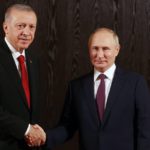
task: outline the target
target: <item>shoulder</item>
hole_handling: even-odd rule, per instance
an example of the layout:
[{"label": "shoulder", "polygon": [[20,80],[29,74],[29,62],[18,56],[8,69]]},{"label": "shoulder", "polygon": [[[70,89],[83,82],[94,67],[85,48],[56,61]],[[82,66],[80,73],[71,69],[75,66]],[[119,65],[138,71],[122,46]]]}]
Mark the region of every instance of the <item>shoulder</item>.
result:
[{"label": "shoulder", "polygon": [[125,69],[122,68],[117,66],[116,68],[116,72],[118,72],[124,75],[131,76],[135,76],[133,77],[138,76],[138,77],[143,75],[140,74],[140,73],[133,71]]},{"label": "shoulder", "polygon": [[127,81],[133,83],[131,82],[136,82],[140,80],[145,80],[144,76],[141,74],[137,72],[132,71],[125,69],[123,69],[119,67],[116,68],[115,76],[113,77],[118,78],[123,79],[123,80],[127,82]]},{"label": "shoulder", "polygon": [[3,40],[5,39],[0,39],[0,51],[1,55],[4,54],[9,54],[7,53],[11,54],[11,52],[8,47],[5,41]]},{"label": "shoulder", "polygon": [[26,49],[25,52],[28,64],[29,64],[35,67],[36,65],[38,68],[39,64],[39,60],[38,56],[34,53],[33,53],[31,49]]},{"label": "shoulder", "polygon": [[69,84],[74,85],[79,85],[80,84],[81,85],[89,83],[89,82],[93,82],[93,75],[94,75],[93,71],[92,71],[88,73],[78,77],[70,81]]}]

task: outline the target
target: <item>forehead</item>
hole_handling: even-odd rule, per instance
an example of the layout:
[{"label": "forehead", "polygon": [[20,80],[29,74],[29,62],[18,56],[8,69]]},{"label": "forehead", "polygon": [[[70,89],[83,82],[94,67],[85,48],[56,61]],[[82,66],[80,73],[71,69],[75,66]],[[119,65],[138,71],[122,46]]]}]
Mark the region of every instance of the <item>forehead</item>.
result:
[{"label": "forehead", "polygon": [[99,31],[95,33],[92,38],[91,42],[92,46],[93,44],[106,45],[110,45],[115,44],[115,40],[114,39],[113,34],[107,31]]},{"label": "forehead", "polygon": [[11,9],[10,16],[10,21],[13,21],[17,23],[18,22],[27,23],[32,24],[36,24],[37,20],[37,18],[34,12],[30,11],[27,11],[14,9],[12,11]]}]

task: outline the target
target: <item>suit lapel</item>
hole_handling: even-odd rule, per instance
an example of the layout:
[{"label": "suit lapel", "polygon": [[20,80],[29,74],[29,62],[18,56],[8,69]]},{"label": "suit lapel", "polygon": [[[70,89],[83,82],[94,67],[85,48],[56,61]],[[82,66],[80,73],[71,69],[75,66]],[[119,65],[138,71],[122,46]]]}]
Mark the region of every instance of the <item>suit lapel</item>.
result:
[{"label": "suit lapel", "polygon": [[36,87],[36,80],[37,82],[36,77],[37,75],[35,67],[35,63],[31,58],[27,50],[26,51],[26,59],[28,74],[29,82],[30,96],[31,109],[32,111],[33,112],[36,106],[36,101],[33,100],[37,100],[36,95],[37,94],[35,90],[36,89],[39,87]]},{"label": "suit lapel", "polygon": [[89,111],[91,115],[91,117],[96,124],[99,125],[99,119],[96,106],[96,101],[94,97],[94,83],[93,72],[89,74],[89,75],[85,80],[84,88],[84,92],[86,95],[87,104],[89,108]]},{"label": "suit lapel", "polygon": [[107,118],[108,119],[113,106],[118,99],[119,94],[122,89],[123,85],[124,80],[123,82],[122,77],[122,71],[118,68],[117,68],[115,73],[113,81],[111,87],[110,91],[108,96],[107,103],[104,115],[104,121],[103,119],[102,125],[103,125],[107,122]]}]

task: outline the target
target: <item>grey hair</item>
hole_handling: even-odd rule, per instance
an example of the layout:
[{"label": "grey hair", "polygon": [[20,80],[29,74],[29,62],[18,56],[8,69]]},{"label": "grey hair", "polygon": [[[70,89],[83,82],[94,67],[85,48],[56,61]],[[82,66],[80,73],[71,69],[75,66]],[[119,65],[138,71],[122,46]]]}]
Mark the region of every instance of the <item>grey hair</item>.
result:
[{"label": "grey hair", "polygon": [[94,35],[98,32],[103,31],[107,31],[107,32],[112,34],[115,42],[117,46],[120,46],[119,42],[119,38],[116,32],[111,29],[104,27],[100,28],[97,28],[90,36],[88,41],[88,45],[90,48],[91,42],[92,40]]},{"label": "grey hair", "polygon": [[10,18],[11,14],[11,11],[14,10],[18,10],[22,11],[33,12],[35,15],[36,17],[36,14],[32,7],[28,5],[24,4],[14,4],[9,7],[7,9],[5,13],[4,21],[6,21]]}]

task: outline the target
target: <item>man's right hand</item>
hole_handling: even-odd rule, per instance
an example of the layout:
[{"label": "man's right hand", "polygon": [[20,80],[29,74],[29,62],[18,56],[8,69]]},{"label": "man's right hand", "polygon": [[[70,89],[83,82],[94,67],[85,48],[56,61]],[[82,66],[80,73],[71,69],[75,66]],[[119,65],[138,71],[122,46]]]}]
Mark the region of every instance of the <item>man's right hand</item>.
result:
[{"label": "man's right hand", "polygon": [[32,125],[31,124],[30,129],[28,133],[25,137],[26,143],[27,141],[28,146],[33,147],[35,147],[40,146],[44,144],[46,140],[46,135],[44,131],[39,125],[35,124],[36,125]]}]

